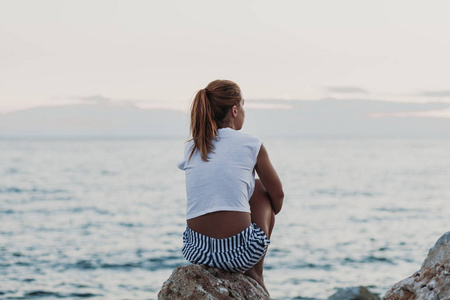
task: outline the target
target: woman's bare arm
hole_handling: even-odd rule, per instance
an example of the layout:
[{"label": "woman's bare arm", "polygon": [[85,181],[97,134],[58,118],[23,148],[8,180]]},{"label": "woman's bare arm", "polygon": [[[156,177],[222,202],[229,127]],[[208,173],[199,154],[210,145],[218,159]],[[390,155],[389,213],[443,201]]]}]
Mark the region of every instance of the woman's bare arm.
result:
[{"label": "woman's bare arm", "polygon": [[263,145],[262,145],[259,152],[255,169],[260,179],[268,194],[271,201],[272,207],[276,215],[280,210],[281,210],[284,198],[284,194],[281,181],[269,158],[267,151]]}]

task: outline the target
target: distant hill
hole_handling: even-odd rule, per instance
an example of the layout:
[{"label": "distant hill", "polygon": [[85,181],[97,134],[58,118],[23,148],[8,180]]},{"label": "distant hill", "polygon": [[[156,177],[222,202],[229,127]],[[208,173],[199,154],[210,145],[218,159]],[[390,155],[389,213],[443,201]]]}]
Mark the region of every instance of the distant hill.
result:
[{"label": "distant hill", "polygon": [[186,115],[180,112],[165,110],[144,110],[130,105],[124,106],[105,104],[81,104],[64,106],[42,107],[0,115],[0,136],[7,137],[17,136],[18,137],[35,136],[48,137],[146,137],[161,138],[188,137],[188,120]]},{"label": "distant hill", "polygon": [[[442,110],[450,107],[448,103],[402,103],[367,100],[343,100],[325,99],[318,101],[278,101],[277,103],[291,106],[292,110],[261,110],[249,111],[246,116],[246,130],[260,136],[320,137],[450,137],[450,118],[414,117],[394,117],[388,115],[405,112],[419,112],[435,110]],[[375,118],[370,115],[387,115]]]},{"label": "distant hill", "polygon": [[[394,117],[392,113],[417,112],[447,109],[450,104],[442,103],[428,103],[424,104],[387,102],[366,100],[341,100],[326,99],[317,101],[258,101],[258,103],[282,105],[291,109],[269,109],[263,110],[246,108],[246,122],[242,131],[262,137],[450,137],[450,118],[412,117]],[[0,137],[140,137],[163,138],[187,138],[189,123],[187,114],[168,110],[144,110],[131,105],[115,105],[104,103],[102,104],[83,104],[62,106],[42,107],[0,115]],[[382,116],[374,118],[373,113]]]}]

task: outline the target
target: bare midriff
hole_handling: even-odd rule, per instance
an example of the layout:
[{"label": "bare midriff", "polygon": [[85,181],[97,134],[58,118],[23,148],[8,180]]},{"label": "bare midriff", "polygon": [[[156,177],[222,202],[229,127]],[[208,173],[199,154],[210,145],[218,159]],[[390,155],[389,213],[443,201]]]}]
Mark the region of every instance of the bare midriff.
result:
[{"label": "bare midriff", "polygon": [[248,227],[251,223],[251,217],[250,213],[243,212],[229,211],[218,211],[187,220],[187,226],[194,231],[207,236],[219,239],[230,237],[239,233]]}]

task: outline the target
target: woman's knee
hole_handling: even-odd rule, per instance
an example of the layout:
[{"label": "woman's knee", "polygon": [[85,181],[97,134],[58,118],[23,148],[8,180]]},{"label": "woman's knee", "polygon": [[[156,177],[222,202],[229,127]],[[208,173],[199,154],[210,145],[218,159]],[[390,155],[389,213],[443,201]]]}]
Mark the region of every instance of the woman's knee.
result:
[{"label": "woman's knee", "polygon": [[266,234],[269,238],[270,237],[275,221],[275,213],[273,209],[268,195],[266,190],[260,180],[256,179],[255,182],[255,189],[253,194],[250,200],[251,214],[252,222],[256,223]]}]

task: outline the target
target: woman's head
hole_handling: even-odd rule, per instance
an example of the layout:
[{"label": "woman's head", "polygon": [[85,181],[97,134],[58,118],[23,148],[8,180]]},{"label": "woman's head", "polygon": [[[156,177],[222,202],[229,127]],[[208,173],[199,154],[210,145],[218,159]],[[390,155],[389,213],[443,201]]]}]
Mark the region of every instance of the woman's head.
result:
[{"label": "woman's head", "polygon": [[200,151],[201,156],[204,161],[208,160],[207,156],[213,149],[212,139],[216,139],[217,133],[219,128],[228,127],[237,127],[233,129],[241,129],[244,119],[244,112],[242,106],[243,102],[239,86],[234,82],[227,80],[215,80],[210,83],[203,89],[197,92],[194,98],[191,108],[191,121],[190,128],[194,144],[191,155],[197,150]]}]

